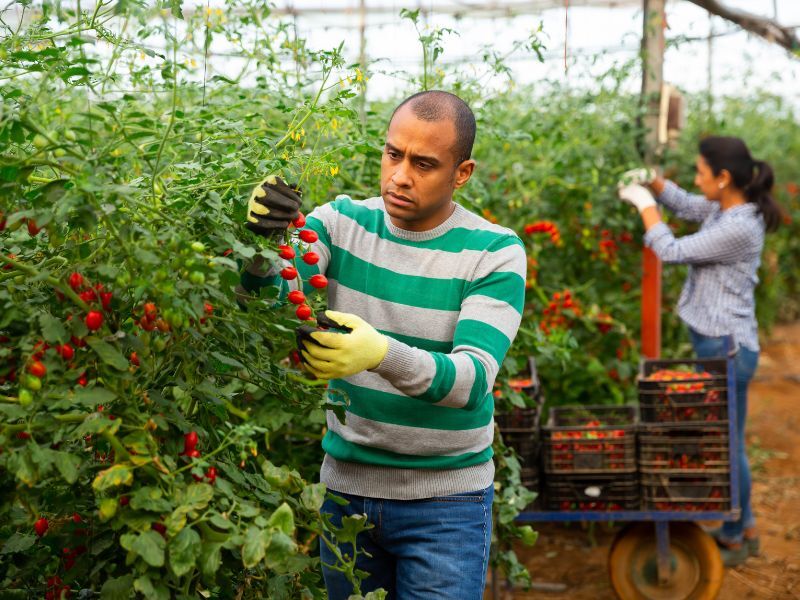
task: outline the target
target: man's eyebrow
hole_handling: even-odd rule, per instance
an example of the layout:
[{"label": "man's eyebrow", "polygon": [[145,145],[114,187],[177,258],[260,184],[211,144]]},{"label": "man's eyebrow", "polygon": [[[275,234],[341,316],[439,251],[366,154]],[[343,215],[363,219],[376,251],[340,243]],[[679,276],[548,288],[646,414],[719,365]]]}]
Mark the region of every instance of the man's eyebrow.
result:
[{"label": "man's eyebrow", "polygon": [[[424,161],[432,164],[433,165],[438,165],[442,162],[435,157],[422,155],[412,154],[411,156],[413,160],[420,161]],[[385,148],[403,155],[403,152],[397,148],[387,141],[385,144]]]}]

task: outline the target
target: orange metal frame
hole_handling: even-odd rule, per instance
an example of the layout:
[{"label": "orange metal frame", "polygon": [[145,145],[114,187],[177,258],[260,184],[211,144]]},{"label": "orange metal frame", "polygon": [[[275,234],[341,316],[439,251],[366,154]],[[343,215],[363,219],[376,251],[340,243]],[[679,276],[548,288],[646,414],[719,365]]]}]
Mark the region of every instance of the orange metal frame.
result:
[{"label": "orange metal frame", "polygon": [[643,252],[643,261],[641,311],[641,350],[643,357],[651,359],[659,358],[661,347],[661,298],[662,262],[650,248],[644,247]]}]

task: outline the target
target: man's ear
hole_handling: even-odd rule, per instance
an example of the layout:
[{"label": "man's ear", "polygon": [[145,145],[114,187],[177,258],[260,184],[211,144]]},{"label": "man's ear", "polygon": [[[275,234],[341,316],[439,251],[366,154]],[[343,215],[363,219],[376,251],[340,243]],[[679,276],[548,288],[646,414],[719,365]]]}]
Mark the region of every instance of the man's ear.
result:
[{"label": "man's ear", "polygon": [[476,161],[471,158],[460,163],[456,169],[455,178],[455,183],[454,187],[457,189],[465,185],[472,175],[476,166]]}]

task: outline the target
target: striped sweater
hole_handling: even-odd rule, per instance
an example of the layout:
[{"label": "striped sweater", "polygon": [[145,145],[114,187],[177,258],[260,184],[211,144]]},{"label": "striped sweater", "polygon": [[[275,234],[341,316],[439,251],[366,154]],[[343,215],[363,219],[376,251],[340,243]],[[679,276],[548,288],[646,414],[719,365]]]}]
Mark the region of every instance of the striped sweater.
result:
[{"label": "striped sweater", "polygon": [[[346,404],[346,422],[342,424],[330,410],[327,417],[328,429],[321,444],[326,453],[320,479],[332,490],[365,496],[394,499],[417,499],[483,489],[493,482],[492,442],[494,429],[492,388],[500,365],[519,328],[524,298],[526,259],[523,244],[513,231],[494,225],[458,205],[447,221],[428,231],[414,232],[397,228],[386,213],[381,196],[359,202],[342,195],[334,201],[315,209],[307,218],[306,226],[320,236],[312,248],[321,258],[313,267],[297,261],[304,281],[317,272],[328,276],[328,308],[358,315],[389,338],[388,354],[375,369],[329,383],[329,401]],[[244,272],[242,286],[251,291],[264,284],[277,283],[273,276]],[[282,293],[290,291],[284,281]]]}]

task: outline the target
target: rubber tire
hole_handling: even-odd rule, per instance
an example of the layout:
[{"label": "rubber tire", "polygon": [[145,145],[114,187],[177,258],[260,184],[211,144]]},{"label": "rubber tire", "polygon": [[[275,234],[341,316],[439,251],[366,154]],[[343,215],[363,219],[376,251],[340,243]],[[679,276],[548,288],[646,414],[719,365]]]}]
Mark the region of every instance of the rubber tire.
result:
[{"label": "rubber tire", "polygon": [[[656,596],[648,594],[648,586],[641,583],[645,573],[636,573],[635,564],[641,565],[643,560],[655,560],[656,552],[655,525],[649,522],[639,522],[631,524],[619,532],[609,552],[608,566],[611,585],[618,598],[622,600],[653,600]],[[685,593],[669,596],[669,600],[714,600],[718,595],[723,582],[724,568],[715,540],[694,523],[686,522],[669,523],[670,548],[672,552],[679,551],[685,556],[693,558],[697,562],[680,576],[689,576],[697,580],[693,588]],[[648,581],[650,585],[657,583]]]}]

